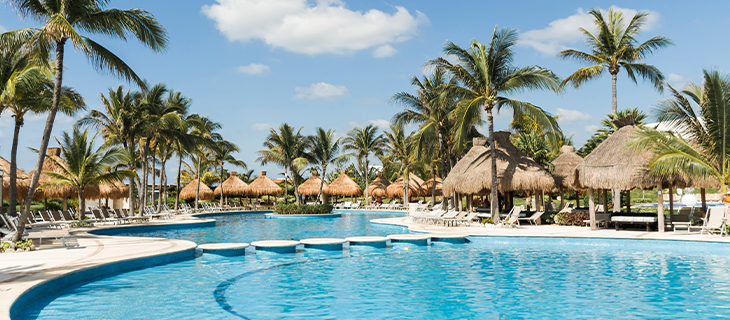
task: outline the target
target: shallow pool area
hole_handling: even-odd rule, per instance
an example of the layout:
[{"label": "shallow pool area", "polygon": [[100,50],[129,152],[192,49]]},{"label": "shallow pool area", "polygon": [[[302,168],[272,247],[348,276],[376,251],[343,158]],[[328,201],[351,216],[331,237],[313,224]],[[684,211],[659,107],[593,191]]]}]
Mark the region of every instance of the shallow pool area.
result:
[{"label": "shallow pool area", "polygon": [[[18,319],[58,319],[81,318],[116,319],[301,319],[321,318],[342,319],[477,319],[508,318],[589,319],[614,317],[675,319],[726,318],[730,312],[730,244],[681,241],[487,236],[471,238],[464,244],[432,241],[427,247],[395,242],[388,248],[350,247],[340,251],[304,250],[290,255],[262,252],[232,257],[200,253],[193,259],[129,272],[66,287],[39,300],[21,311]],[[299,221],[298,225],[311,236],[297,236],[295,226],[285,224],[291,219],[267,219],[245,215],[220,215],[217,227],[130,233],[136,236],[171,236],[196,241],[220,242],[227,236],[240,235],[229,242],[242,241],[261,235],[290,235],[295,239],[326,236],[379,235],[402,233],[402,227],[376,225],[367,222],[373,213],[351,212],[350,217],[336,218],[331,221]],[[340,234],[343,230],[358,230],[363,232]],[[342,230],[316,230],[336,226]],[[265,220],[281,224],[272,226]]]}]

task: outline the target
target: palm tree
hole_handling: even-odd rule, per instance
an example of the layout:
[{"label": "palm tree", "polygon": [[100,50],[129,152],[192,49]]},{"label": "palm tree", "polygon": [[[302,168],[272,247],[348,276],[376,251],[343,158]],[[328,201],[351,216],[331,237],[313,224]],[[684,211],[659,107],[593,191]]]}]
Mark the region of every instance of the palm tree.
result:
[{"label": "palm tree", "polygon": [[[269,135],[264,143],[266,150],[261,150],[256,153],[260,156],[255,160],[264,165],[271,162],[284,168],[285,173],[290,173],[293,180],[293,186],[296,205],[300,204],[296,178],[293,171],[302,169],[307,162],[305,155],[308,148],[308,140],[301,133],[302,127],[295,131],[294,128],[285,123],[280,125],[278,133],[274,128],[270,129]],[[286,182],[286,175],[284,180]]]},{"label": "palm tree", "polygon": [[179,135],[176,136],[173,142],[177,154],[179,158],[178,167],[178,172],[176,180],[176,190],[175,209],[179,208],[179,197],[181,189],[182,165],[184,157],[188,154],[187,150],[191,150],[204,141],[192,133],[192,129],[196,126],[201,126],[203,122],[199,122],[200,116],[196,114],[188,115],[188,111],[192,100],[182,97],[181,96],[180,104],[184,111],[181,114],[181,125],[179,129]]},{"label": "palm tree", "polygon": [[620,110],[615,113],[608,113],[601,121],[602,127],[597,130],[581,148],[575,152],[582,157],[584,157],[591,153],[596,147],[611,135],[614,131],[618,130],[618,128],[613,121],[629,116],[634,120],[634,124],[640,127],[643,127],[647,114],[637,108],[629,109]]},{"label": "palm tree", "polygon": [[420,163],[416,155],[415,132],[407,136],[405,134],[405,126],[403,122],[396,122],[390,126],[390,131],[384,133],[387,140],[386,153],[387,155],[383,157],[384,162],[390,164],[393,168],[396,174],[400,175],[403,179],[403,202],[406,203],[409,201],[409,182],[410,175]]},{"label": "palm tree", "polygon": [[[390,100],[404,106],[406,110],[397,113],[393,118],[393,122],[416,123],[420,125],[415,138],[419,151],[434,140],[429,137],[436,137],[439,147],[437,151],[440,157],[441,173],[441,179],[445,178],[447,155],[446,151],[448,132],[453,126],[456,105],[455,100],[446,89],[446,84],[455,85],[455,81],[448,78],[444,68],[436,68],[435,72],[429,77],[424,76],[422,81],[413,75],[411,83],[417,88],[415,95],[404,92],[400,92],[394,95]],[[447,203],[443,202],[444,210]]]},{"label": "palm tree", "polygon": [[585,36],[587,45],[592,49],[590,53],[569,49],[559,52],[558,57],[586,63],[592,65],[580,69],[565,79],[561,85],[572,84],[576,89],[588,81],[600,77],[607,69],[612,78],[612,112],[617,113],[617,91],[616,87],[617,75],[621,68],[625,69],[629,78],[637,84],[637,74],[646,80],[650,81],[660,93],[663,89],[664,75],[654,66],[640,62],[655,51],[673,44],[669,38],[661,36],[654,37],[640,44],[635,38],[639,34],[647,19],[649,12],[638,12],[626,25],[622,12],[610,8],[605,16],[599,9],[591,9],[588,13],[594,17],[594,22],[599,34],[594,35],[583,28],[580,29]]},{"label": "palm tree", "polygon": [[123,151],[116,147],[94,149],[95,136],[90,139],[88,129],[81,132],[75,128],[70,136],[66,131],[62,133],[61,140],[55,139],[61,147],[63,157],[66,163],[58,161],[52,157],[47,157],[59,168],[61,172],[43,172],[54,179],[43,186],[71,186],[77,190],[79,204],[78,209],[79,219],[84,219],[85,209],[85,199],[83,195],[84,189],[89,185],[112,184],[134,175],[132,171],[126,169],[112,171],[108,170],[123,160]]},{"label": "palm tree", "polygon": [[[7,48],[22,43],[25,48],[33,52],[42,61],[50,61],[51,51],[55,49],[55,74],[53,100],[45,126],[37,159],[28,194],[24,202],[20,227],[24,227],[30,211],[30,206],[38,181],[61,98],[65,48],[66,42],[70,41],[76,49],[83,52],[89,59],[93,67],[114,74],[142,85],[142,81],[126,63],[100,44],[85,36],[79,31],[94,35],[101,35],[126,40],[128,36],[132,36],[157,53],[165,50],[168,40],[166,30],[152,14],[140,9],[122,10],[105,8],[109,1],[101,0],[76,0],[72,4],[65,0],[7,0],[16,9],[22,17],[30,17],[44,23],[43,27],[20,29],[6,32],[0,35],[0,47]],[[17,234],[14,240],[19,241],[23,234]]]},{"label": "palm tree", "polygon": [[[556,137],[560,129],[554,118],[539,107],[530,103],[509,98],[506,95],[522,92],[526,90],[559,90],[560,78],[551,71],[538,66],[518,67],[513,66],[514,53],[512,47],[517,43],[518,33],[513,29],[499,29],[495,27],[492,38],[488,46],[473,39],[469,48],[464,49],[448,41],[443,50],[446,55],[455,56],[458,60],[458,64],[453,64],[444,58],[437,58],[428,62],[427,65],[441,66],[458,81],[458,85],[446,85],[460,100],[456,114],[457,118],[455,140],[463,142],[475,124],[481,124],[482,107],[486,110],[490,145],[494,145],[493,109],[512,108],[514,118],[527,116],[534,120],[549,137]],[[497,185],[496,154],[495,149],[491,148],[492,170],[491,203],[492,217],[495,221],[499,217],[497,201]]]},{"label": "palm tree", "polygon": [[213,151],[212,158],[217,165],[219,166],[220,170],[219,181],[219,185],[221,189],[220,206],[223,207],[224,203],[223,199],[224,197],[223,187],[224,167],[226,163],[232,164],[240,167],[247,170],[247,165],[242,161],[236,159],[232,154],[240,151],[238,147],[234,144],[225,140],[215,141],[215,145],[212,151]]},{"label": "palm tree", "polygon": [[662,101],[654,111],[659,122],[665,122],[678,133],[660,131],[648,128],[638,132],[629,142],[628,148],[638,151],[651,150],[656,155],[648,165],[652,174],[663,175],[681,173],[693,178],[713,178],[719,182],[723,195],[727,190],[726,184],[730,181],[730,121],[727,116],[730,112],[730,75],[721,73],[716,70],[704,70],[704,84],[690,84],[681,92],[668,85],[673,98]]},{"label": "palm tree", "polygon": [[382,155],[386,147],[386,141],[382,135],[378,134],[378,127],[371,124],[363,128],[354,128],[348,132],[347,136],[343,140],[344,146],[344,150],[349,151],[353,151],[354,156],[359,160],[363,162],[364,166],[363,170],[365,178],[365,203],[369,203],[369,196],[368,192],[369,180],[369,156],[372,154],[378,156]]},{"label": "palm tree", "polygon": [[[195,145],[196,149],[192,152],[197,153],[197,172],[200,172],[203,158],[207,159],[207,155],[215,146],[216,141],[223,140],[222,136],[217,131],[221,129],[222,127],[220,123],[212,121],[209,118],[195,115],[194,119],[193,128],[190,134],[196,143]],[[202,175],[199,175],[201,178],[198,182],[196,188],[195,208],[198,209],[200,184],[202,179]]]},{"label": "palm tree", "polygon": [[307,157],[310,163],[320,166],[322,178],[318,194],[318,201],[323,202],[323,193],[324,177],[325,177],[328,165],[332,164],[337,165],[343,165],[348,159],[348,154],[339,155],[342,144],[340,139],[335,139],[335,131],[331,129],[325,131],[322,127],[317,127],[314,135],[309,137],[311,149]]}]

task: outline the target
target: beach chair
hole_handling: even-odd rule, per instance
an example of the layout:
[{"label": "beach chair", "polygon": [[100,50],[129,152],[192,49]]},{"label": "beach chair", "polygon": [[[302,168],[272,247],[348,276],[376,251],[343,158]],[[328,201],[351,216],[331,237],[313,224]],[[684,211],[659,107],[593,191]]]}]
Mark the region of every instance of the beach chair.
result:
[{"label": "beach chair", "polygon": [[519,226],[519,220],[518,220],[521,210],[522,212],[522,207],[520,206],[514,206],[506,218],[500,222],[499,226],[502,227],[512,228],[513,227]]},{"label": "beach chair", "polygon": [[673,228],[673,232],[677,232],[676,231],[677,226],[683,227],[687,226],[687,231],[689,232],[691,231],[690,226],[691,228],[691,220],[690,216],[692,212],[692,207],[684,207],[679,209],[678,213],[675,215],[670,213],[670,222]]},{"label": "beach chair", "polygon": [[537,225],[537,222],[541,217],[544,213],[544,211],[538,211],[531,215],[530,217],[518,218],[518,222],[521,221],[526,221],[530,223],[532,225]]},{"label": "beach chair", "polygon": [[461,214],[460,213],[459,211],[447,211],[446,213],[439,217],[431,219],[431,220],[434,226],[440,224],[445,226],[448,223],[456,219],[457,215]]},{"label": "beach chair", "polygon": [[462,218],[457,220],[456,223],[459,225],[467,225],[471,226],[471,225],[477,217],[478,213],[479,212],[473,211],[475,212],[469,212],[466,216]]},{"label": "beach chair", "polygon": [[452,216],[450,215],[446,215],[437,221],[439,222],[444,226],[452,226],[458,224],[459,220],[465,218],[469,212],[467,211],[460,211],[462,212],[455,211],[456,215]]},{"label": "beach chair", "polygon": [[360,207],[361,203],[361,201],[357,201],[357,202],[351,205],[350,208],[351,209],[358,209]]},{"label": "beach chair", "polygon": [[706,230],[709,234],[713,234],[715,230],[719,231],[721,238],[725,233],[725,216],[727,211],[727,207],[723,206],[716,206],[710,208],[708,212],[707,217],[701,231],[701,236]]}]

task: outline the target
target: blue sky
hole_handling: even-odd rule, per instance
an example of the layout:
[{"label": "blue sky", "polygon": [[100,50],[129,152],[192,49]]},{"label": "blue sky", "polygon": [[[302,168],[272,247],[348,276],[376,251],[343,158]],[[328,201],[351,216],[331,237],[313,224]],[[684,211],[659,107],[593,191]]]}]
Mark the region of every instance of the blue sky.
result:
[{"label": "blue sky", "polygon": [[[725,2],[649,1],[620,1],[612,2],[590,1],[452,1],[446,5],[441,1],[267,0],[143,1],[111,1],[110,7],[126,9],[139,7],[153,13],[169,31],[170,45],[166,53],[157,56],[137,43],[96,37],[99,41],[125,60],[139,75],[153,83],[163,82],[194,100],[192,111],[208,116],[223,125],[222,135],[242,148],[238,158],[245,161],[251,169],[281,173],[281,168],[265,168],[255,162],[255,151],[260,150],[270,127],[286,122],[310,134],[317,127],[334,128],[340,137],[353,127],[374,123],[384,128],[399,107],[388,103],[389,97],[398,91],[411,91],[410,75],[421,75],[424,62],[440,55],[446,39],[465,47],[473,38],[487,43],[495,26],[517,28],[521,35],[521,43],[516,49],[516,65],[537,65],[551,69],[564,78],[583,65],[554,58],[557,51],[566,48],[585,49],[577,27],[591,27],[586,11],[591,8],[619,7],[632,14],[637,10],[650,10],[650,19],[640,41],[659,34],[671,38],[677,45],[657,52],[645,62],[658,66],[673,85],[680,86],[690,81],[700,82],[703,67],[729,72],[724,17],[730,4]],[[599,124],[599,120],[611,109],[610,76],[605,76],[577,90],[569,89],[561,95],[545,92],[519,94],[513,97],[531,102],[554,114],[563,114],[560,123],[567,135],[573,135],[576,146],[580,147]],[[111,76],[94,71],[83,56],[67,45],[64,85],[73,87],[83,94],[90,109],[101,109],[98,96],[119,85],[132,86]],[[637,107],[648,112],[662,96],[645,83],[633,84],[622,71],[618,83],[618,109]],[[43,115],[27,119],[20,136],[19,167],[29,172],[37,156],[25,148],[39,146],[45,119]],[[0,6],[0,31],[37,25],[34,21],[20,19],[12,7]],[[9,160],[13,120],[8,114],[0,116],[0,155]],[[61,115],[54,128],[54,135],[70,129],[75,120]],[[497,116],[495,130],[506,129],[511,117],[509,111]],[[175,175],[176,167],[168,171]]]}]

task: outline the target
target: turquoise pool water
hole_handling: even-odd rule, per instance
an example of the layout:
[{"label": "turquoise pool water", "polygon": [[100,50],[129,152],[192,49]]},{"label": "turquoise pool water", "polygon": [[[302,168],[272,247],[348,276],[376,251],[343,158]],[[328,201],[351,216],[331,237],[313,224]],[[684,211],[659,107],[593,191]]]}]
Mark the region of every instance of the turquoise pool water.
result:
[{"label": "turquoise pool water", "polygon": [[[205,254],[191,260],[125,273],[65,288],[24,309],[19,319],[310,319],[314,318],[337,319],[492,319],[497,318],[540,319],[652,318],[659,319],[687,319],[726,318],[730,313],[730,245],[723,244],[659,241],[591,239],[484,237],[472,237],[467,244],[434,243],[426,248],[399,244],[386,249],[354,249],[338,252],[309,250],[294,254],[259,254],[234,257],[224,257]],[[247,232],[247,224],[241,223],[236,229]]]}]

